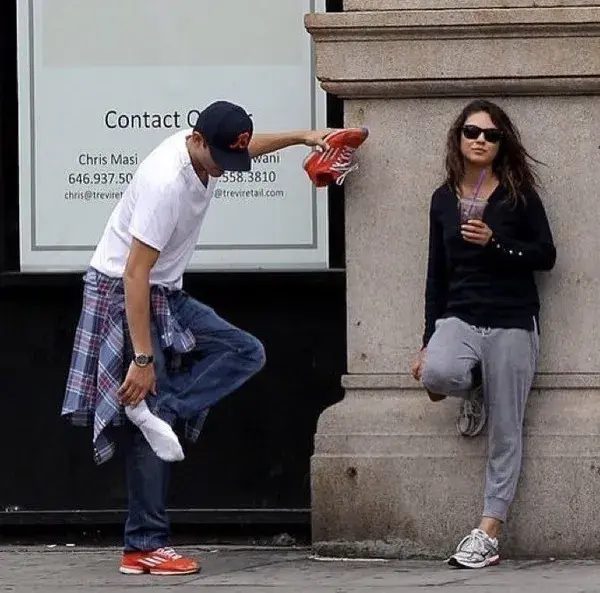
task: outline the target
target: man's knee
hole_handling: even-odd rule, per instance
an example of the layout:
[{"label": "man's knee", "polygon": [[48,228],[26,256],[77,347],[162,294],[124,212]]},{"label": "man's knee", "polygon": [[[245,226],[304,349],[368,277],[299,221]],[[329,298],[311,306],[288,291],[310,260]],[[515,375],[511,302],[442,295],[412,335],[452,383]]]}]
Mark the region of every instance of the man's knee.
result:
[{"label": "man's knee", "polygon": [[446,395],[451,395],[469,389],[471,381],[470,372],[466,372],[463,366],[458,364],[454,361],[434,358],[429,358],[425,362],[422,372],[421,380],[425,388],[432,393]]},{"label": "man's knee", "polygon": [[266,353],[263,344],[254,336],[246,332],[242,332],[242,346],[239,352],[254,373],[258,372],[266,365]]}]

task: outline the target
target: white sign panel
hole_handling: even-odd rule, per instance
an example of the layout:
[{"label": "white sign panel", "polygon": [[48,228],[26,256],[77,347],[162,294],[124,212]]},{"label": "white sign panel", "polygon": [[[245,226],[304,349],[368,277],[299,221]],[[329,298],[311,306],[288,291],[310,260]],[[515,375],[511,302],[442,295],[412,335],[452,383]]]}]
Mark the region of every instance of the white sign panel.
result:
[{"label": "white sign panel", "polygon": [[[304,13],[324,10],[324,0],[216,0],[208,3],[195,0],[18,0],[19,53],[21,270],[26,271],[80,271],[86,267],[107,220],[138,164],[164,137],[194,125],[198,112],[211,102],[223,99],[238,103],[251,113],[258,133],[317,128],[325,125],[325,98],[314,76],[312,41],[303,24]],[[228,173],[220,180],[189,269],[323,268],[328,265],[327,205],[325,192],[313,187],[301,166],[308,147],[293,147],[256,161],[250,173]]]}]

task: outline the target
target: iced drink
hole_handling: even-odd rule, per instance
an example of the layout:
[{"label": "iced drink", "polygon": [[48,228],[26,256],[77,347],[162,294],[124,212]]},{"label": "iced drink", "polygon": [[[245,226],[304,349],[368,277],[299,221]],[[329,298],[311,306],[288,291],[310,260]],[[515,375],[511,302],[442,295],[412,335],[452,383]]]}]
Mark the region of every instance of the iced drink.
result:
[{"label": "iced drink", "polygon": [[460,198],[460,220],[462,225],[469,220],[482,220],[483,214],[487,205],[487,201],[482,199],[464,198]]}]

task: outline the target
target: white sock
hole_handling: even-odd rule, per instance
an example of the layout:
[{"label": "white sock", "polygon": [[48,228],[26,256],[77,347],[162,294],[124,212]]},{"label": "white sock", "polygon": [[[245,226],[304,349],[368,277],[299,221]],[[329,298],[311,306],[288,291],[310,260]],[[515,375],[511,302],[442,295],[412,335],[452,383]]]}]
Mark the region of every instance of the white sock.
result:
[{"label": "white sock", "polygon": [[170,425],[152,413],[148,407],[146,402],[142,401],[137,407],[126,406],[125,411],[126,415],[131,422],[138,427],[154,452],[161,460],[169,462],[184,460],[184,453],[177,436]]}]

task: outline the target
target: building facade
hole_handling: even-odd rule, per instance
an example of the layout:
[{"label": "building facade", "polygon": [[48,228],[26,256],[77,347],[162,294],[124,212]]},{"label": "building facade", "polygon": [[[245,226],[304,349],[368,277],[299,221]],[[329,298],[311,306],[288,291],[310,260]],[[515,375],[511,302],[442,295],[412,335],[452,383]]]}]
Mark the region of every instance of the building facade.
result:
[{"label": "building facade", "polygon": [[[175,469],[170,502],[175,523],[273,525],[310,525],[310,460],[317,420],[321,412],[343,396],[339,378],[345,371],[345,286],[342,194],[334,191],[326,198],[328,205],[330,266],[326,269],[305,271],[215,271],[190,273],[186,280],[186,290],[265,342],[269,360],[263,372],[211,412],[202,440],[188,451],[186,464]],[[90,431],[71,427],[60,416],[72,342],[80,308],[82,292],[81,272],[58,273],[52,270],[23,273],[20,264],[19,159],[18,49],[16,1],[7,2],[0,7],[0,280],[0,334],[3,338],[0,374],[3,415],[6,422],[0,441],[2,475],[0,486],[0,525],[119,522],[124,516],[126,495],[121,456],[98,468],[94,465]],[[329,125],[341,123],[341,104],[329,98]],[[300,17],[297,30],[308,37]],[[64,135],[55,138],[57,152]],[[82,145],[89,143],[83,131]]]}]

